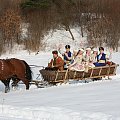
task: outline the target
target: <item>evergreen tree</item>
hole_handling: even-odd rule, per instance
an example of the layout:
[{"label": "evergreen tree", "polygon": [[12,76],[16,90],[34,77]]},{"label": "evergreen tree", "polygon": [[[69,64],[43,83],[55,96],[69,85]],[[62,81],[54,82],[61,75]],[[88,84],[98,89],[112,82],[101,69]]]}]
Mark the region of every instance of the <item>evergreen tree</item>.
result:
[{"label": "evergreen tree", "polygon": [[47,8],[51,6],[52,0],[29,0],[29,1],[22,3],[21,6],[23,8]]}]

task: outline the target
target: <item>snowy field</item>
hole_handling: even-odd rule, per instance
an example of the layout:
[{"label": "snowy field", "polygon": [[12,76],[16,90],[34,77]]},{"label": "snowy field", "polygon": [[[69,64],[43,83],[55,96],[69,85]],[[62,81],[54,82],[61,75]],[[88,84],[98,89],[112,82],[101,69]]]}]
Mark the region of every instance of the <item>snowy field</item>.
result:
[{"label": "snowy field", "polygon": [[[30,90],[26,91],[24,85],[20,84],[18,89],[16,90],[11,90],[9,93],[5,94],[4,91],[4,86],[0,81],[0,120],[120,120],[120,68],[118,67],[117,71],[117,75],[112,77],[112,80],[103,80],[95,82],[83,83],[77,82],[73,82],[70,84],[54,86],[55,87],[41,88],[37,88],[36,86],[32,85],[30,86]],[[51,57],[51,52],[42,52],[37,55],[36,56],[33,52],[29,55],[26,51],[21,51],[16,54],[9,54],[3,55],[0,57],[1,59],[6,58],[11,58],[15,57],[20,59],[24,59],[30,65],[47,66],[47,64],[50,60],[52,56]],[[119,64],[120,64],[120,53],[113,53],[113,58],[112,56],[113,61]],[[40,67],[36,68],[32,68],[33,74],[33,79],[36,79],[38,72],[39,74],[38,70],[42,68]]]}]

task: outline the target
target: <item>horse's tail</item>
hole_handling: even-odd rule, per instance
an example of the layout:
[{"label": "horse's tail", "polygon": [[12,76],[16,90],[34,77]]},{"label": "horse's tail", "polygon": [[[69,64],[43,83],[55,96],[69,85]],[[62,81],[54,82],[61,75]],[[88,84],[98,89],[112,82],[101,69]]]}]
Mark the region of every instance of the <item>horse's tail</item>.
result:
[{"label": "horse's tail", "polygon": [[30,82],[32,79],[32,72],[30,66],[25,62],[27,61],[22,60],[24,63],[26,67],[26,80],[27,78]]}]

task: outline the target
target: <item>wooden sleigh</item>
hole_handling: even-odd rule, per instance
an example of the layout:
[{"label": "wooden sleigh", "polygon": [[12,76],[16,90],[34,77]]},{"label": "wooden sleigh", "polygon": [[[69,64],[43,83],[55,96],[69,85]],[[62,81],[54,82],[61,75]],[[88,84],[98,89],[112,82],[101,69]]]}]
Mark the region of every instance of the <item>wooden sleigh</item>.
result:
[{"label": "wooden sleigh", "polygon": [[96,67],[88,70],[88,72],[80,71],[71,71],[67,70],[59,71],[54,71],[46,70],[44,69],[40,70],[41,75],[44,81],[48,81],[46,82],[54,84],[59,83],[66,83],[70,80],[72,79],[73,80],[82,80],[91,79],[95,79],[105,77],[107,76],[109,80],[109,76],[117,75],[116,74],[117,65],[118,67],[119,65],[112,62],[110,65],[108,65],[100,67]]}]

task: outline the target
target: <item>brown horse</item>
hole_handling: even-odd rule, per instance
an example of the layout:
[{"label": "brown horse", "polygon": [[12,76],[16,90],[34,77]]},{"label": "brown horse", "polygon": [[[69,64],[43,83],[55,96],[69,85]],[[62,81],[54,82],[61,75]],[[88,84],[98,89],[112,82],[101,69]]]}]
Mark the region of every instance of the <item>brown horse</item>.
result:
[{"label": "brown horse", "polygon": [[32,72],[29,66],[25,61],[14,58],[10,59],[5,59],[7,60],[3,59],[0,59],[0,80],[4,83],[5,87],[5,93],[7,93],[10,89],[9,85],[10,81],[10,79],[17,80],[16,82],[19,82],[20,80],[24,82],[23,83],[26,85],[26,89],[29,89],[29,82],[31,81],[32,77]]}]

